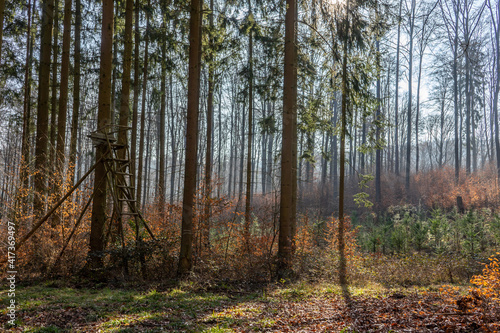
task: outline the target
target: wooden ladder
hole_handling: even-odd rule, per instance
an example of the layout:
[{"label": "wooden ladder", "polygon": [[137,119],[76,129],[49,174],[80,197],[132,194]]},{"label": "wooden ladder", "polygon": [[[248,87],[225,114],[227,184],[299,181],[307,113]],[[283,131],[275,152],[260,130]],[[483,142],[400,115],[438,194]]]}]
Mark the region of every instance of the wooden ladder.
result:
[{"label": "wooden ladder", "polygon": [[[124,127],[117,125],[113,125],[114,130],[104,132],[102,138],[105,139],[108,149],[108,155],[104,162],[107,172],[107,179],[114,205],[113,216],[112,214],[110,223],[114,216],[118,219],[121,237],[122,246],[125,246],[122,223],[124,217],[129,216],[134,218],[135,223],[136,241],[139,241],[139,224],[143,225],[154,241],[154,235],[145,221],[137,206],[137,202],[135,197],[134,176],[131,172],[131,165],[129,145],[128,144],[118,143],[114,135],[122,131],[130,131],[132,127]],[[110,224],[106,238],[111,230],[111,222]],[[125,152],[121,154],[118,152]]]}]

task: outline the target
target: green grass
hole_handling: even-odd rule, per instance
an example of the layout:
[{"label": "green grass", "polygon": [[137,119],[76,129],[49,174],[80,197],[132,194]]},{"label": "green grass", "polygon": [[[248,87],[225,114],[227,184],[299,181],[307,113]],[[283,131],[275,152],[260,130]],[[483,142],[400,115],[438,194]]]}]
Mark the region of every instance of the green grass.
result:
[{"label": "green grass", "polygon": [[[86,332],[90,331],[113,332],[232,332],[238,329],[251,327],[251,331],[259,332],[271,328],[278,323],[279,311],[277,305],[286,302],[300,302],[305,304],[312,300],[341,299],[342,290],[339,286],[326,282],[314,284],[301,282],[266,286],[258,290],[243,292],[229,288],[218,288],[216,292],[197,290],[195,285],[187,283],[165,290],[154,289],[146,290],[104,288],[73,288],[66,286],[55,287],[58,283],[44,283],[32,286],[18,287],[15,295],[18,306],[17,323],[26,332]],[[396,292],[410,293],[435,292],[439,290],[438,286],[412,288],[388,289],[379,284],[369,284],[362,286],[352,286],[348,289],[353,297],[379,297]],[[8,327],[6,322],[7,291],[0,291],[0,331]]]},{"label": "green grass", "polygon": [[[175,331],[204,332],[228,332],[229,326],[238,324],[237,318],[229,318],[222,323],[214,322],[205,322],[201,319],[216,309],[230,307],[255,301],[261,294],[255,293],[239,294],[229,297],[230,292],[216,293],[197,291],[191,285],[182,285],[166,291],[158,291],[154,289],[143,291],[103,288],[99,289],[75,288],[66,287],[54,288],[44,283],[36,286],[18,287],[16,294],[16,300],[18,305],[17,316],[19,325],[27,332],[69,332],[80,331],[85,332],[85,327],[97,328],[105,332],[134,332],[138,326],[150,332]],[[0,296],[0,330],[8,327],[6,321],[6,306],[9,299],[6,291],[1,291]],[[50,319],[38,318],[41,314],[47,315]],[[74,313],[81,314],[72,322],[74,318]],[[58,315],[63,319],[56,323]]]}]

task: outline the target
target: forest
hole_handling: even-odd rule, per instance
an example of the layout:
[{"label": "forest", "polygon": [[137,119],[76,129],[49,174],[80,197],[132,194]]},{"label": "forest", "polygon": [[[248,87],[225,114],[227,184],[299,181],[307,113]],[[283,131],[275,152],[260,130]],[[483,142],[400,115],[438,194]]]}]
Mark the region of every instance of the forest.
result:
[{"label": "forest", "polygon": [[500,332],[500,146],[498,113],[500,86],[500,3],[496,0],[261,0],[231,1],[209,0],[0,0],[0,276],[0,330],[25,332]]}]

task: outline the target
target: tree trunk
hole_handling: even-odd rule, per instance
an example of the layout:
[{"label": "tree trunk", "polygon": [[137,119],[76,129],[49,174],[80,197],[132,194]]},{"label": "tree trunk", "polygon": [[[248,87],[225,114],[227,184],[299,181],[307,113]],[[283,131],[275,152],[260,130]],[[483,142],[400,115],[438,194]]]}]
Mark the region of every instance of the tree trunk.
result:
[{"label": "tree trunk", "polygon": [[459,9],[455,5],[455,32],[453,48],[453,71],[454,107],[454,132],[455,136],[454,140],[455,158],[455,180],[457,184],[459,182],[460,168],[460,160],[459,137],[459,117],[458,92],[458,37]]},{"label": "tree trunk", "polygon": [[[417,83],[417,92],[416,118],[415,131],[416,149],[415,147],[416,153],[416,172],[419,173],[419,162],[420,158],[419,152],[420,154],[419,145],[419,128],[420,106],[420,92],[421,82],[422,64],[424,48],[422,45],[424,43],[423,40],[420,48],[419,61],[419,67]],[[422,38],[424,38],[425,20],[424,23],[422,33]]]},{"label": "tree trunk", "polygon": [[475,76],[471,68],[470,77],[470,95],[471,128],[471,140],[472,160],[471,171],[473,172],[477,170],[477,148],[475,132],[476,130],[476,125],[474,113],[474,104],[475,106],[474,93],[475,93],[473,76]]},{"label": "tree trunk", "polygon": [[399,123],[398,119],[399,113],[399,78],[400,50],[401,20],[402,20],[401,16],[402,10],[402,0],[401,0],[399,5],[398,26],[397,48],[396,61],[396,76],[395,99],[395,125],[394,134],[395,156],[395,172],[398,177],[400,173],[399,150],[399,137],[398,139],[399,131]]},{"label": "tree trunk", "polygon": [[138,120],[138,106],[140,91],[140,67],[139,63],[140,47],[140,39],[139,22],[140,18],[139,7],[140,5],[139,0],[136,0],[134,11],[134,18],[135,22],[134,33],[134,66],[133,95],[132,122],[131,144],[130,149],[130,173],[132,174],[130,183],[132,196],[136,201],[137,205],[137,209],[139,209],[138,200],[135,195],[135,180],[137,176],[136,171],[136,158],[137,142]]},{"label": "tree trunk", "polygon": [[415,14],[415,0],[412,0],[411,5],[411,12],[409,20],[410,28],[410,40],[409,57],[408,92],[409,96],[408,101],[407,129],[407,137],[406,160],[406,168],[405,187],[407,196],[409,195],[410,183],[411,152],[411,138],[412,116],[412,84],[413,62],[412,64],[413,56],[413,37]]},{"label": "tree trunk", "polygon": [[186,145],[185,162],[184,192],[183,196],[182,227],[178,274],[183,277],[191,270],[192,264],[193,215],[194,198],[196,187],[196,170],[198,135],[198,120],[199,106],[200,84],[200,78],[201,32],[202,25],[201,10],[201,0],[191,0],[190,9],[190,28],[189,39],[190,43],[189,54],[188,100],[187,111]]},{"label": "tree trunk", "polygon": [[[214,63],[213,55],[211,55],[208,61],[209,70],[208,77],[208,87],[207,110],[207,116],[206,123],[207,121],[206,143],[205,166],[205,201],[204,224],[202,232],[202,249],[208,249],[210,245],[210,211],[211,207],[210,203],[211,191],[212,157],[213,121],[213,110],[214,78]],[[213,0],[210,0],[210,4],[209,23],[210,27],[209,34],[210,34],[209,41],[209,52],[215,52],[213,42],[214,25],[213,22],[213,13],[214,7]]]},{"label": "tree trunk", "polygon": [[[170,206],[171,204],[170,211],[174,208],[172,207],[174,203],[175,183],[175,178],[177,167],[177,161],[178,151],[177,153],[178,146],[177,139],[176,130],[174,126],[170,126],[171,149],[172,151],[172,162],[170,182]],[[173,90],[172,73],[170,73],[169,80],[170,98],[170,102],[171,120],[173,120],[177,117],[174,115],[173,98]]]},{"label": "tree trunk", "polygon": [[[500,88],[500,4],[497,4],[497,13],[495,31],[495,43],[496,73],[497,71],[495,86],[493,102],[494,129],[495,152],[496,156],[497,168],[497,182],[500,187],[500,146],[499,125],[498,108],[498,104]],[[491,12],[491,13],[493,17],[493,12]]]},{"label": "tree trunk", "polygon": [[74,57],[74,72],[73,103],[72,118],[69,159],[69,173],[70,185],[74,184],[74,177],[76,165],[77,138],[78,130],[78,122],[80,106],[80,91],[81,69],[81,24],[82,26],[81,17],[81,0],[75,0],[75,24]]},{"label": "tree trunk", "polygon": [[[29,158],[30,154],[29,139],[30,133],[31,111],[31,74],[32,52],[33,48],[31,28],[32,20],[32,7],[31,0],[28,0],[28,10],[27,14],[28,18],[26,38],[26,55],[25,70],[24,91],[23,114],[22,140],[21,149],[21,158],[19,170],[20,179],[25,190],[29,188]],[[17,210],[19,215],[20,214],[24,215],[27,211],[28,203],[25,197],[24,197],[19,193],[16,202],[19,205]],[[4,1],[0,0],[2,8],[0,8],[2,17],[0,17],[0,28],[3,22],[3,9]],[[36,0],[33,6],[33,12],[35,12],[36,5]],[[0,37],[0,45],[1,43],[1,35]]]},{"label": "tree trunk", "polygon": [[285,20],[285,43],[284,66],[283,110],[282,160],[281,161],[281,182],[280,219],[278,251],[278,276],[283,278],[287,276],[292,267],[293,241],[293,228],[295,217],[293,198],[294,194],[294,186],[296,188],[293,169],[296,168],[297,159],[294,159],[294,143],[296,146],[296,129],[295,125],[297,108],[297,48],[295,43],[296,39],[296,17],[297,5],[295,0],[286,0],[287,6]]},{"label": "tree trunk", "polygon": [[[376,159],[375,182],[375,189],[376,193],[375,197],[376,205],[376,210],[380,212],[382,200],[381,187],[381,175],[382,165],[381,156],[382,150],[380,146],[380,139],[381,115],[381,105],[382,101],[381,96],[381,92],[380,71],[378,71],[377,76],[376,90],[377,106],[375,117],[376,121]],[[377,55],[376,53],[377,64],[377,68],[380,68],[380,43],[378,38],[376,42]]]},{"label": "tree trunk", "polygon": [[[133,5],[133,0],[126,0],[125,6],[125,20],[124,45],[122,79],[122,86],[120,102],[118,137],[118,144],[124,145],[124,146],[128,144],[128,131],[130,111],[130,79],[131,75],[132,53],[133,39],[132,41],[133,19],[133,14],[134,10]],[[118,159],[126,159],[126,149],[121,149],[117,151]],[[118,205],[115,209],[120,217],[123,209],[123,201],[119,201]],[[118,199],[123,199],[122,195],[119,191],[118,195]],[[119,227],[122,228],[122,221],[119,221]]]},{"label": "tree trunk", "polygon": [[53,24],[54,10],[54,0],[42,0],[42,19],[40,57],[38,93],[37,120],[36,127],[37,131],[36,135],[35,158],[35,168],[38,172],[34,175],[34,188],[35,192],[34,203],[34,213],[36,218],[43,216],[45,203],[44,196],[46,191],[47,161],[48,127],[49,101],[50,74],[51,54],[51,36]]},{"label": "tree trunk", "polygon": [[[59,49],[58,45],[59,31],[59,0],[55,0],[54,12],[54,16],[52,54],[53,59],[52,62],[51,108],[50,121],[50,133],[49,152],[48,167],[52,175],[56,170],[56,145],[57,123],[57,110],[58,106],[57,93],[58,85],[57,81],[58,75],[58,57]],[[55,193],[57,189],[53,188],[53,192]]]},{"label": "tree trunk", "polygon": [[[146,118],[146,98],[148,79],[148,64],[149,50],[148,51],[149,44],[149,16],[148,11],[145,11],[146,19],[145,47],[144,56],[143,75],[143,79],[141,109],[141,123],[140,128],[139,151],[138,161],[137,180],[137,208],[141,207],[141,202],[144,203],[141,197],[143,184],[143,165],[144,149]],[[148,6],[150,5],[150,1],[148,1]],[[149,139],[148,142],[149,145]]]},{"label": "tree trunk", "polygon": [[61,75],[58,117],[57,134],[56,165],[57,170],[61,173],[64,168],[65,160],[65,153],[66,123],[67,115],[69,71],[70,48],[71,30],[71,12],[72,0],[64,0],[63,38],[61,66]]},{"label": "tree trunk", "polygon": [[[3,25],[4,17],[4,12],[5,4],[5,0],[0,0],[0,64],[2,63],[2,59],[1,55],[2,53],[3,35],[3,31],[4,23]],[[29,7],[28,12],[28,26],[30,26],[30,20],[31,14],[30,16],[31,5],[31,1],[29,1],[28,6]]]},{"label": "tree trunk", "polygon": [[[465,83],[466,105],[466,173],[468,176],[471,172],[471,113],[471,96],[470,89],[471,91],[470,72],[470,61],[469,56],[466,51],[465,58]],[[468,45],[468,31],[466,31],[466,45]]]},{"label": "tree trunk", "polygon": [[[234,168],[233,163],[234,165],[234,155],[235,149],[231,149],[230,153],[229,162],[229,167],[228,190],[228,197],[231,198],[234,193],[232,184],[233,184],[235,176],[233,172]],[[234,122],[235,114],[235,110],[234,106],[235,100],[232,98],[231,100],[231,104],[230,123],[231,121],[230,130],[230,148],[234,147],[236,143],[234,139],[235,127],[235,120]],[[231,86],[231,91],[233,96],[231,96],[234,97],[234,85]]]},{"label": "tree trunk", "polygon": [[[341,118],[340,149],[340,162],[339,197],[339,213],[338,236],[339,266],[339,282],[343,288],[347,286],[347,272],[345,252],[344,227],[345,227],[344,210],[345,178],[345,144],[347,120],[347,101],[348,97],[347,78],[347,67],[348,47],[347,42],[348,36],[344,36],[345,40],[343,42],[342,79],[342,95]],[[349,3],[347,1],[345,17],[345,31],[348,32],[349,20]]]},{"label": "tree trunk", "polygon": [[[165,132],[166,130],[166,80],[166,37],[161,42],[161,74],[160,93],[161,97],[160,101],[159,132],[159,164],[158,201],[160,209],[162,215],[161,219],[164,220],[166,192],[165,172],[166,168],[165,146],[166,140]],[[162,27],[165,35],[166,35],[166,13],[162,13],[163,21]]]},{"label": "tree trunk", "polygon": [[[103,10],[101,40],[99,88],[97,129],[98,133],[104,133],[108,131],[111,123],[111,81],[112,69],[113,35],[114,22],[113,10],[114,0],[103,0]],[[90,259],[89,263],[91,268],[98,268],[102,267],[102,259],[96,252],[104,250],[104,228],[106,221],[107,185],[104,180],[106,176],[106,168],[103,160],[109,155],[107,144],[101,144],[96,147],[96,162],[102,161],[96,166],[94,180],[94,195],[91,220],[90,243]]]},{"label": "tree trunk", "polygon": [[[251,198],[252,154],[252,140],[253,136],[252,132],[253,120],[253,38],[252,34],[253,34],[252,27],[249,33],[249,52],[248,56],[249,72],[248,85],[249,83],[249,90],[248,127],[247,155],[246,176],[246,185],[245,208],[245,214],[244,235],[247,249],[249,251],[251,215]],[[251,4],[251,0],[248,0],[249,12],[249,16],[253,16]]]},{"label": "tree trunk", "polygon": [[[333,150],[333,156],[331,168],[331,171],[333,183],[333,199],[335,200],[338,195],[338,168],[337,170],[338,162],[338,138],[335,133],[332,137],[332,142],[331,146]],[[334,114],[332,122],[332,125],[335,129],[336,125],[337,127],[338,115],[337,93],[334,91],[334,100],[333,102]]]}]

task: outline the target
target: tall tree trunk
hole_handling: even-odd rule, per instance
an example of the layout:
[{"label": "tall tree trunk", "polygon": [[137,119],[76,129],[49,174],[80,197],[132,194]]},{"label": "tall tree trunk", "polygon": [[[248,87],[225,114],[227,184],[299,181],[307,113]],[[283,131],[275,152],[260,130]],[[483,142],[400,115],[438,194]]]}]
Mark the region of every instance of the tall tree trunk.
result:
[{"label": "tall tree trunk", "polygon": [[143,209],[144,209],[147,197],[148,197],[149,191],[150,170],[151,160],[150,148],[151,142],[150,140],[151,136],[151,119],[149,116],[148,118],[147,134],[146,139],[146,154],[145,158],[144,175],[144,183],[145,183],[143,196],[142,199],[142,205]]},{"label": "tall tree trunk", "polygon": [[440,123],[440,134],[439,155],[439,168],[441,169],[443,165],[443,154],[444,138],[444,134],[445,114],[445,106],[446,100],[444,95],[441,102]]},{"label": "tall tree trunk", "polygon": [[459,12],[458,3],[454,6],[455,10],[455,33],[453,45],[453,82],[454,98],[454,134],[455,169],[455,182],[458,183],[460,174],[460,159],[459,136],[459,118],[458,89],[458,36]]},{"label": "tall tree trunk", "polygon": [[[263,129],[261,136],[261,150],[262,154],[261,167],[261,182],[262,194],[266,194],[267,176],[267,149],[268,137],[267,130]],[[266,119],[266,106],[269,103],[263,102],[263,119]]]},{"label": "tall tree trunk", "polygon": [[[332,142],[331,146],[333,150],[333,157],[331,166],[331,170],[333,185],[333,200],[337,199],[339,186],[338,181],[338,143],[337,130],[332,137]],[[338,113],[337,94],[338,93],[334,92],[334,100],[333,102],[334,114],[332,122],[332,126],[336,127],[338,119]]]},{"label": "tall tree trunk", "polygon": [[[160,102],[159,129],[159,172],[158,193],[159,195],[158,200],[163,221],[164,217],[165,209],[166,189],[165,175],[166,163],[165,151],[166,135],[165,133],[166,129],[166,79],[166,37],[161,42],[161,74],[160,93],[161,97]],[[166,13],[162,12],[163,22],[163,33],[166,34]]]},{"label": "tall tree trunk", "polygon": [[[177,149],[178,149],[177,136],[175,126],[171,125],[170,128],[171,145],[172,155],[172,162],[170,182],[170,206],[171,204],[170,210],[172,210],[174,202],[175,184],[175,178],[177,167],[177,158],[178,154]],[[174,113],[173,100],[173,87],[172,74],[171,72],[169,78],[170,100],[171,120],[174,120],[176,117]]]},{"label": "tall tree trunk", "polygon": [[[116,95],[117,69],[116,63],[112,63],[112,77],[111,100],[111,124],[115,125],[115,111],[116,107],[115,103]],[[119,39],[117,25],[118,20],[114,20],[114,32],[117,36],[114,36],[113,45],[113,56],[112,54],[113,59],[118,59],[118,43]],[[114,8],[116,17],[119,17],[120,4]]]},{"label": "tall tree trunk", "polygon": [[[419,163],[420,157],[419,152],[420,154],[419,145],[419,128],[420,106],[420,92],[421,82],[422,64],[424,48],[421,44],[419,58],[419,67],[418,74],[417,85],[416,118],[415,131],[416,149],[415,147],[416,153],[416,171],[418,174],[419,170]],[[422,38],[424,38],[425,20],[424,23],[422,34]]]},{"label": "tall tree trunk", "polygon": [[283,110],[282,160],[281,161],[281,182],[280,219],[278,251],[278,276],[284,277],[292,267],[292,260],[293,248],[292,250],[293,226],[295,223],[295,214],[293,205],[294,186],[296,190],[296,181],[293,170],[297,164],[297,159],[294,159],[294,147],[296,135],[296,129],[295,125],[297,108],[297,48],[295,43],[297,31],[296,28],[296,18],[297,4],[295,0],[286,0],[287,6],[285,20],[285,43],[284,66]]},{"label": "tall tree trunk", "polygon": [[[148,72],[149,50],[148,51],[149,43],[149,16],[148,11],[145,12],[146,18],[145,48],[144,54],[143,77],[142,95],[141,108],[141,125],[140,129],[139,152],[138,160],[137,181],[137,207],[141,207],[140,203],[142,191],[143,175],[144,143],[145,139],[146,113],[146,97],[148,78]],[[148,0],[148,6],[150,5],[150,1]],[[148,170],[146,166],[145,170]],[[148,142],[149,145],[149,139]]]},{"label": "tall tree trunk", "polygon": [[[231,198],[234,192],[232,191],[233,185],[232,187],[233,181],[233,174],[234,166],[233,168],[234,158],[234,154],[235,148],[230,150],[229,163],[228,188],[228,197]],[[234,119],[234,100],[232,100],[231,105],[230,121],[231,125],[230,126],[230,146],[231,148],[235,146],[234,137],[234,131],[235,133],[234,126],[235,128]],[[235,86],[231,86],[231,91],[233,91]]]},{"label": "tall tree trunk", "polygon": [[326,184],[328,164],[328,160],[325,155],[327,154],[329,148],[328,146],[330,138],[329,137],[331,133],[327,132],[325,137],[325,132],[323,132],[322,137],[322,146],[323,152],[322,150],[321,169],[321,190],[320,211],[326,210],[327,206],[328,196],[328,190]]},{"label": "tall tree trunk", "polygon": [[140,53],[140,37],[139,24],[140,16],[139,7],[140,5],[139,0],[136,0],[134,8],[134,25],[135,23],[134,32],[134,66],[133,95],[132,122],[132,126],[130,154],[130,173],[132,174],[130,183],[132,196],[136,199],[137,204],[137,208],[139,208],[139,200],[135,196],[135,186],[137,174],[136,173],[136,158],[137,143],[138,121],[138,107],[140,91],[140,67],[139,63]]},{"label": "tall tree trunk", "polygon": [[[109,129],[111,122],[111,96],[112,94],[111,87],[113,35],[114,21],[113,10],[114,0],[103,0],[103,10],[101,40],[99,88],[97,129],[98,133],[106,133]],[[107,185],[104,180],[106,176],[106,168],[103,160],[110,154],[106,144],[101,144],[96,147],[96,162],[100,161],[96,167],[94,179],[94,195],[91,220],[90,243],[90,261],[89,263],[91,268],[98,268],[102,266],[102,259],[95,253],[104,250],[104,226],[106,222]]]},{"label": "tall tree trunk", "polygon": [[[363,114],[362,119],[362,134],[361,143],[364,147],[366,144],[366,118]],[[360,152],[360,167],[361,173],[365,173],[365,154],[364,150]],[[365,108],[366,110],[366,105]]]},{"label": "tall tree trunk", "polygon": [[[470,72],[470,61],[469,56],[466,51],[465,58],[465,76],[466,112],[466,173],[468,176],[471,172],[471,94],[470,89],[471,91]],[[465,45],[469,45],[468,42],[468,32],[466,29],[466,38]]]},{"label": "tall tree trunk", "polygon": [[65,149],[66,127],[69,80],[69,66],[70,50],[71,28],[71,12],[72,0],[64,0],[63,38],[62,50],[61,69],[60,94],[59,99],[58,121],[57,130],[56,169],[62,172],[65,162]]},{"label": "tall tree trunk", "polygon": [[472,69],[471,68],[470,75],[470,95],[471,129],[471,140],[472,160],[471,171],[473,172],[477,170],[477,150],[476,137],[475,133],[476,131],[476,127],[474,107],[475,103],[474,96],[475,91],[474,86],[474,80],[473,78],[474,74]]},{"label": "tall tree trunk", "polygon": [[411,12],[409,20],[410,30],[409,42],[410,42],[409,54],[408,95],[409,93],[408,102],[407,129],[407,136],[406,159],[406,168],[405,187],[407,195],[409,195],[410,183],[411,152],[411,138],[412,116],[412,84],[413,62],[413,37],[415,14],[415,0],[412,0],[411,5]]},{"label": "tall tree trunk", "polygon": [[38,172],[34,175],[34,188],[35,192],[34,203],[34,213],[37,218],[43,215],[45,202],[44,197],[46,192],[47,160],[48,128],[49,99],[51,52],[52,33],[54,12],[54,0],[42,0],[42,19],[40,57],[38,93],[37,119],[36,126],[37,131],[36,135],[35,158],[35,168]]},{"label": "tall tree trunk", "polygon": [[[54,13],[53,38],[52,49],[52,55],[53,58],[52,63],[51,108],[50,121],[50,130],[49,153],[48,167],[51,174],[56,170],[56,145],[57,123],[57,116],[58,102],[57,95],[58,85],[57,81],[58,75],[58,59],[59,47],[58,43],[59,37],[59,0],[55,0]],[[53,193],[57,192],[54,188]]]},{"label": "tall tree trunk", "polygon": [[[271,131],[268,135],[267,150],[267,175],[266,179],[267,183],[266,185],[267,193],[270,193],[272,190],[272,185],[273,175],[272,171],[273,165],[273,150],[274,136],[274,132]],[[272,114],[274,114],[274,108],[273,106],[273,110]]]},{"label": "tall tree trunk", "polygon": [[399,147],[399,137],[398,139],[399,131],[399,123],[398,119],[399,113],[399,74],[400,68],[399,70],[400,58],[400,43],[402,12],[402,0],[401,0],[399,5],[398,26],[397,48],[396,61],[396,76],[395,99],[395,127],[394,134],[395,156],[395,171],[396,175],[400,175]]},{"label": "tall tree trunk", "polygon": [[214,61],[212,53],[216,51],[214,49],[213,36],[214,30],[213,15],[214,5],[213,0],[210,1],[209,26],[210,24],[209,49],[210,59],[208,60],[209,64],[208,83],[207,114],[206,150],[205,159],[205,202],[204,223],[202,235],[202,245],[204,249],[208,249],[210,244],[210,211],[211,207],[210,203],[211,191],[212,157],[213,121],[213,109],[214,79]]},{"label": "tall tree trunk", "polygon": [[[32,21],[32,7],[31,0],[28,0],[28,10],[27,15],[28,17],[26,39],[26,55],[25,70],[24,91],[23,114],[22,140],[21,149],[21,158],[19,170],[20,179],[24,188],[29,189],[29,175],[28,171],[30,151],[29,142],[30,131],[31,113],[31,74],[32,52],[33,48],[31,27]],[[27,212],[27,208],[28,203],[25,197],[21,197],[20,193],[15,203],[22,206],[17,209],[18,213],[23,215]],[[3,17],[2,16],[0,19],[0,28],[3,22]],[[35,8],[36,0],[35,0],[33,6],[33,13]],[[4,1],[0,0],[2,2],[0,5],[3,6]],[[3,15],[3,8],[0,8],[2,11],[1,15]]]},{"label": "tall tree trunk", "polygon": [[[0,65],[2,62],[2,56],[1,58],[2,50],[3,38],[4,16],[5,0],[0,0]],[[29,7],[28,12],[28,21],[30,21],[31,0],[30,2],[29,0],[28,7]],[[30,22],[28,22],[28,25],[30,25]]]},{"label": "tall tree trunk", "polygon": [[[497,3],[497,13],[494,27],[495,35],[495,58],[494,67],[496,64],[496,79],[494,89],[493,106],[494,128],[495,153],[496,157],[497,171],[497,183],[500,187],[500,146],[499,125],[498,108],[498,104],[500,88],[500,4]],[[493,10],[490,4],[490,12],[492,17],[494,17]]]},{"label": "tall tree trunk", "polygon": [[182,227],[178,273],[181,277],[185,275],[191,270],[192,264],[193,215],[194,198],[196,187],[196,169],[198,137],[198,120],[199,106],[200,84],[200,73],[201,65],[200,61],[201,49],[201,31],[202,27],[201,6],[201,0],[191,0],[190,9],[190,28],[189,39],[190,43],[189,54],[188,100],[187,111],[186,145],[185,162],[184,192],[183,196]]},{"label": "tall tree trunk", "polygon": [[69,161],[69,175],[70,183],[73,184],[76,165],[75,166],[76,159],[78,126],[78,122],[80,106],[80,91],[81,69],[81,24],[82,26],[81,17],[81,0],[75,0],[75,22],[74,57],[74,72],[73,101],[72,120],[70,144]]},{"label": "tall tree trunk", "polygon": [[[249,88],[249,92],[248,96],[249,100],[248,117],[248,130],[247,153],[246,178],[246,186],[245,209],[245,215],[244,234],[247,251],[250,245],[249,242],[250,234],[251,206],[252,162],[252,142],[253,136],[252,132],[253,120],[253,34],[252,27],[249,33],[249,51],[248,55],[249,73],[248,82]],[[249,12],[249,16],[253,17],[251,4],[251,0],[248,0]]]},{"label": "tall tree trunk", "polygon": [[[381,92],[380,69],[377,74],[377,80],[376,87],[377,107],[375,116],[376,122],[376,159],[375,182],[375,188],[376,194],[375,198],[377,211],[380,211],[381,207],[382,200],[381,187],[381,175],[382,165],[381,156],[382,150],[380,146],[380,129],[382,120],[381,117],[381,105],[382,101],[381,96]],[[377,68],[380,68],[380,43],[378,38],[376,44],[377,53],[376,57],[377,61]]]},{"label": "tall tree trunk", "polygon": [[[222,175],[222,164],[226,165],[225,154],[226,150],[223,148],[222,133],[222,103],[220,102],[222,99],[222,89],[219,89],[219,97],[218,124],[219,128],[218,135],[218,165],[217,176],[221,179],[225,179]],[[221,191],[223,188],[224,181],[220,181],[218,182],[217,191],[217,198],[220,198]],[[222,152],[224,152],[224,156],[222,156]]]},{"label": "tall tree trunk", "polygon": [[347,272],[345,252],[345,248],[344,229],[345,225],[344,208],[345,182],[345,144],[347,120],[347,101],[348,97],[347,76],[348,39],[349,23],[349,3],[347,1],[345,17],[345,34],[343,44],[342,77],[342,95],[341,118],[340,147],[340,166],[339,189],[339,213],[338,236],[339,266],[339,282],[343,288],[347,286]]},{"label": "tall tree trunk", "polygon": [[[125,20],[124,45],[122,79],[122,87],[120,101],[119,123],[117,143],[126,146],[128,143],[128,132],[130,113],[130,79],[131,75],[132,53],[133,39],[132,41],[133,19],[134,8],[133,0],[126,0],[125,5]],[[126,149],[121,149],[117,151],[118,159],[126,159]],[[123,209],[123,201],[119,201],[118,205],[115,209],[120,217]],[[118,198],[122,199],[120,191]],[[119,226],[121,229],[121,221],[119,221]]]}]

